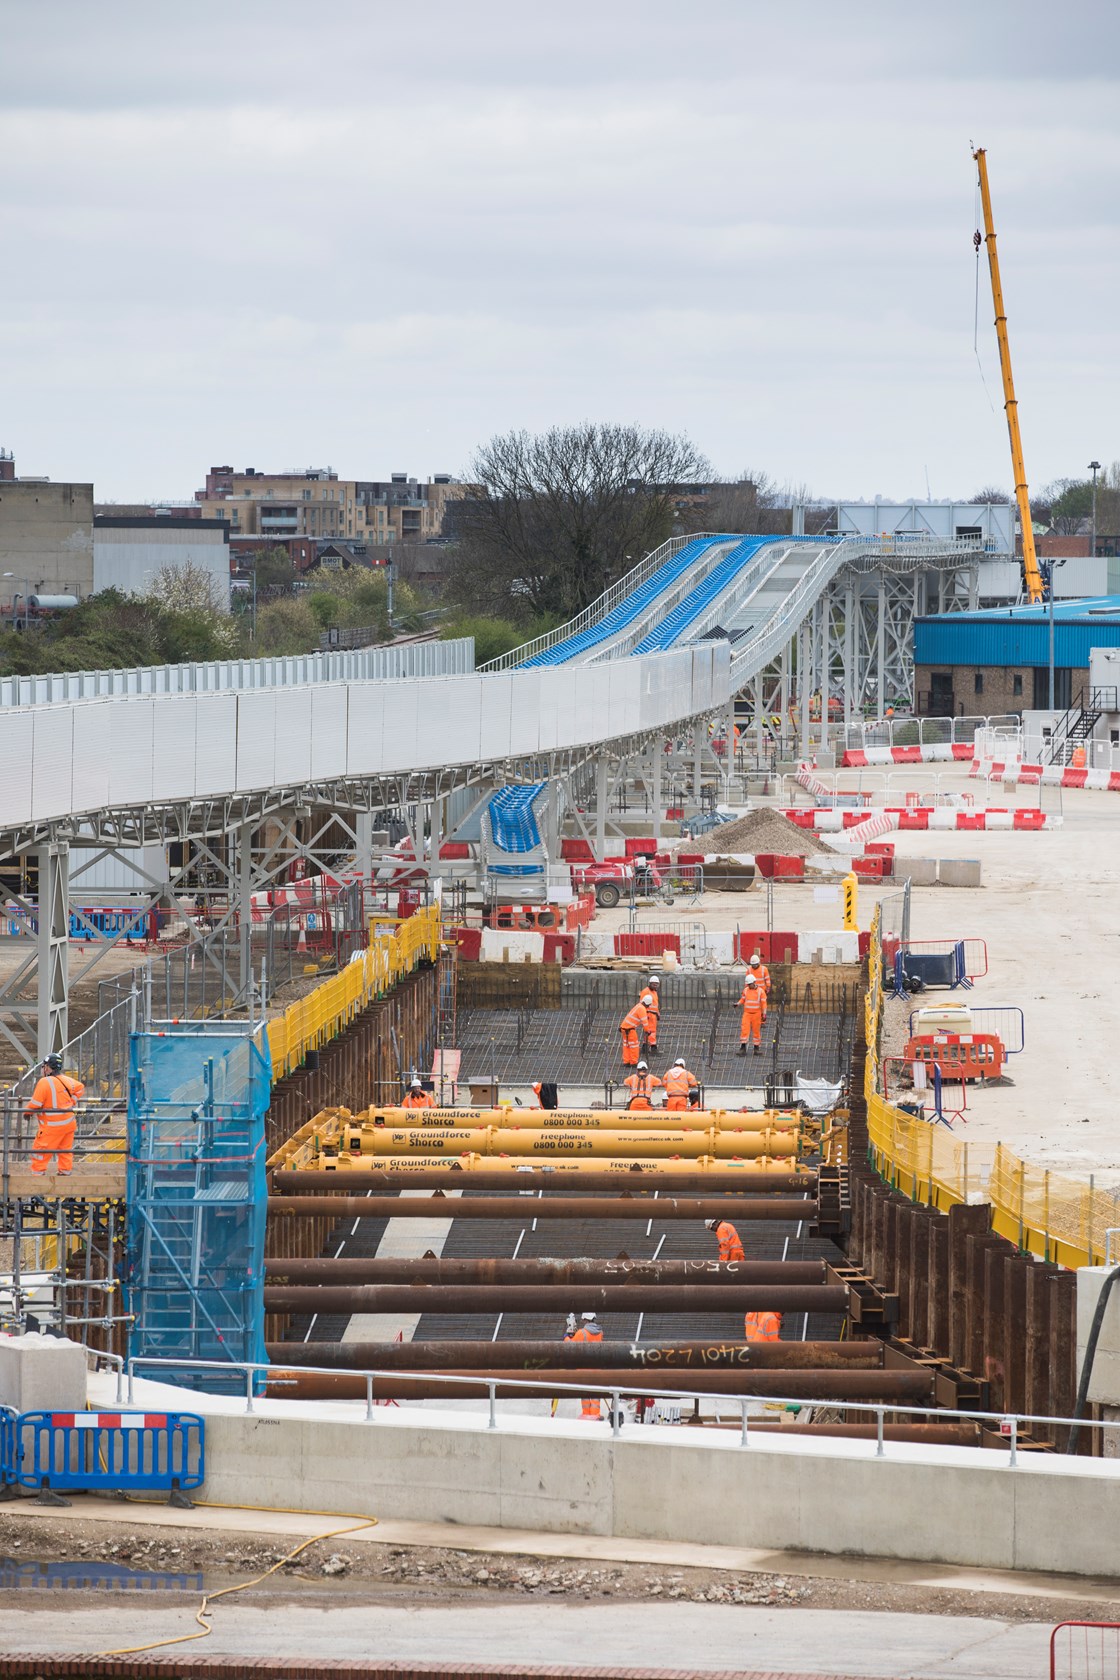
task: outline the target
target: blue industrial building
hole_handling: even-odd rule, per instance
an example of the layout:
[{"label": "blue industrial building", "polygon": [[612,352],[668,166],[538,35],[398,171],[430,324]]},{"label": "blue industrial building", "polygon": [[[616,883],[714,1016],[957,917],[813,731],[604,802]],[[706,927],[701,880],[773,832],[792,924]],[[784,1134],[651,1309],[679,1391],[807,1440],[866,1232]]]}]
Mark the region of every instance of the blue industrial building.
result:
[{"label": "blue industrial building", "polygon": [[[934,716],[995,714],[1044,709],[1048,706],[1050,646],[1050,607],[1042,604],[938,615],[916,621],[914,628],[915,710]],[[1120,595],[1054,602],[1053,610],[1055,686],[1055,705],[1065,709],[1089,683],[1090,649],[1120,646]]]}]

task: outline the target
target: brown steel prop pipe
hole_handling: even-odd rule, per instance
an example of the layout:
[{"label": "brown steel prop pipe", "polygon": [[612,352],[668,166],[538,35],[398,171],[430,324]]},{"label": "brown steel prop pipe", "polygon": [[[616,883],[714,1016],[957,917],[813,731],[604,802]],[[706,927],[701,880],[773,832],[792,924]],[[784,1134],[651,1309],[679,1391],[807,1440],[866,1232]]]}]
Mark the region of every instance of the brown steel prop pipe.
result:
[{"label": "brown steel prop pipe", "polygon": [[348,1258],[283,1260],[265,1259],[265,1282],[278,1285],[325,1284],[550,1285],[708,1284],[812,1285],[826,1282],[824,1261],[762,1261],[732,1262],[680,1260],[528,1259],[406,1259]]},{"label": "brown steel prop pipe", "polygon": [[669,1380],[678,1369],[719,1369],[748,1366],[752,1369],[882,1369],[882,1344],[871,1340],[757,1343],[747,1344],[713,1341],[638,1344],[625,1342],[580,1343],[559,1341],[439,1341],[416,1342],[269,1343],[266,1356],[274,1365],[335,1367],[340,1370],[438,1371],[448,1368],[481,1368],[523,1370],[615,1367]]},{"label": "brown steel prop pipe", "polygon": [[788,1197],[724,1196],[692,1198],[637,1196],[632,1197],[560,1196],[428,1196],[395,1197],[328,1194],[324,1195],[272,1195],[267,1203],[269,1218],[308,1217],[337,1219],[413,1217],[459,1219],[560,1219],[605,1220],[634,1219],[663,1221],[685,1219],[700,1221],[722,1216],[738,1221],[814,1222],[819,1209],[816,1200]]},{"label": "brown steel prop pipe", "polygon": [[[841,1401],[926,1406],[932,1404],[933,1377],[922,1372],[766,1370],[731,1369],[714,1371],[681,1370],[665,1375],[659,1386],[691,1394],[743,1395],[811,1401]],[[514,1385],[509,1370],[448,1371],[439,1382],[432,1375],[396,1375],[372,1378],[374,1399],[484,1399],[488,1391],[481,1383],[494,1380],[498,1398],[553,1397],[567,1389],[576,1394],[580,1387],[616,1389],[624,1394],[658,1387],[658,1379],[649,1373],[636,1375],[632,1369],[563,1368],[536,1372],[530,1386]],[[268,1373],[268,1396],[306,1399],[366,1397],[366,1379],[354,1372],[325,1376],[295,1369],[276,1368]]]},{"label": "brown steel prop pipe", "polygon": [[[980,1430],[977,1425],[965,1423],[912,1425],[884,1423],[883,1438],[888,1441],[943,1445],[980,1446]],[[749,1433],[780,1433],[785,1435],[832,1436],[857,1439],[875,1439],[879,1433],[877,1423],[841,1424],[837,1423],[785,1424],[775,1421],[756,1421],[750,1418]],[[713,1426],[740,1429],[741,1423]]]},{"label": "brown steel prop pipe", "polygon": [[761,1172],[717,1166],[698,1172],[645,1172],[639,1169],[593,1171],[574,1174],[529,1165],[515,1173],[482,1169],[458,1170],[449,1164],[424,1165],[404,1172],[360,1166],[332,1172],[315,1169],[277,1169],[272,1172],[270,1190],[277,1194],[355,1195],[372,1191],[390,1192],[424,1189],[498,1190],[510,1194],[517,1190],[551,1190],[581,1196],[586,1192],[605,1191],[617,1195],[638,1189],[658,1192],[713,1195],[732,1189],[753,1197],[771,1193],[797,1194],[816,1191],[816,1172],[771,1171]]},{"label": "brown steel prop pipe", "polygon": [[754,1311],[845,1313],[848,1302],[848,1288],[842,1285],[813,1285],[789,1287],[741,1285],[615,1285],[462,1286],[416,1285],[298,1286],[265,1285],[264,1310],[279,1313],[434,1313],[470,1316],[495,1316],[500,1313],[553,1313],[561,1317],[570,1310],[663,1312],[668,1314],[727,1313]]}]

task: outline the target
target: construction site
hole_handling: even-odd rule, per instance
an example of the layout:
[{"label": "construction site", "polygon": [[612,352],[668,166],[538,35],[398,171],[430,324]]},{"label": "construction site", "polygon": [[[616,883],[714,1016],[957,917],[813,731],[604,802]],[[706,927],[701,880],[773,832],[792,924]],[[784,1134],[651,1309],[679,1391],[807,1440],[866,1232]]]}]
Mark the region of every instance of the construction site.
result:
[{"label": "construction site", "polygon": [[[675,537],[646,556],[577,619],[476,670],[471,646],[452,641],[197,667],[62,675],[1,705],[2,827],[0,1276],[0,1569],[59,1613],[37,1621],[14,1595],[0,1675],[370,1673],[368,1608],[379,1608],[378,1672],[498,1672],[500,1645],[576,1673],[587,1650],[623,1662],[638,1600],[670,1668],[690,1671],[701,1638],[725,1669],[777,1668],[781,1633],[742,1658],[729,1625],[669,1617],[670,1601],[820,1611],[815,1658],[832,1673],[900,1672],[839,1664],[831,1648],[855,1611],[944,1616],[944,1645],[914,1646],[914,1675],[951,1661],[954,1618],[989,1618],[1008,1674],[1043,1673],[1051,1625],[1119,1622],[1120,1156],[1110,1101],[1120,756],[1115,689],[1095,680],[1060,712],[938,716],[917,705],[911,639],[916,620],[983,617],[985,567],[1009,562],[980,523],[936,530],[929,508],[875,534]],[[1016,593],[1041,614],[1051,583],[1033,552],[983,153],[977,153],[1024,542]],[[550,1631],[522,1597],[578,1599],[587,1636]]]}]

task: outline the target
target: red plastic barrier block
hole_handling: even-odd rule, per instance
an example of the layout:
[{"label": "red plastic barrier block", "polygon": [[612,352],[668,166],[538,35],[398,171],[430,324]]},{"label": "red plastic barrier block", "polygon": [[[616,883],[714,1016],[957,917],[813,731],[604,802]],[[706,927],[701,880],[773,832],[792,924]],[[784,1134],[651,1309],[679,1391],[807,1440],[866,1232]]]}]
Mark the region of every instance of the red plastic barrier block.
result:
[{"label": "red plastic barrier block", "polygon": [[705,854],[698,853],[694,854],[682,852],[678,854],[678,863],[683,867],[688,867],[703,866],[706,861]]},{"label": "red plastic barrier block", "polygon": [[884,872],[884,858],[875,856],[853,857],[852,864],[853,873],[858,877],[875,880],[882,880]]},{"label": "red plastic barrier block", "polygon": [[628,838],[625,842],[625,855],[629,860],[642,855],[655,855],[659,849],[657,841],[651,836],[646,838]]},{"label": "red plastic barrier block", "polygon": [[458,954],[461,960],[476,961],[480,959],[482,932],[482,928],[470,928],[464,927],[455,931],[454,940],[458,949]]},{"label": "red plastic barrier block", "polygon": [[1039,810],[1031,809],[1016,809],[1013,814],[1013,830],[1041,830],[1045,824],[1045,813]]},{"label": "red plastic barrier block", "polygon": [[420,892],[403,888],[398,894],[397,905],[397,920],[403,920],[411,918],[420,909]]},{"label": "red plastic barrier block", "polygon": [[977,831],[984,830],[986,826],[986,818],[984,813],[976,813],[958,812],[956,816],[956,829],[964,831]]},{"label": "red plastic barrier block", "polygon": [[765,964],[770,961],[770,935],[764,931],[750,932],[741,932],[737,935],[735,953],[736,961],[744,964],[748,963],[752,955],[757,952]]},{"label": "red plastic barrier block", "polygon": [[861,960],[869,954],[871,934],[869,930],[867,931],[862,931],[858,933],[858,945],[859,955]]},{"label": "red plastic barrier block", "polygon": [[867,763],[866,750],[848,750],[843,755],[841,762],[841,767],[866,767]]},{"label": "red plastic barrier block", "polygon": [[1120,772],[1112,772],[1109,777],[1108,788],[1109,791],[1120,791]]},{"label": "red plastic barrier block", "polygon": [[899,830],[924,830],[928,828],[929,810],[903,810],[899,815]]},{"label": "red plastic barrier block", "polygon": [[587,840],[577,837],[564,837],[561,843],[561,856],[563,861],[579,863],[591,863],[595,861],[593,851]]},{"label": "red plastic barrier block", "polygon": [[544,962],[549,963],[560,963],[566,965],[574,962],[576,942],[574,934],[544,933]]},{"label": "red plastic barrier block", "polygon": [[845,810],[842,814],[842,823],[845,830],[859,826],[867,820],[867,812],[860,810]]},{"label": "red plastic barrier block", "polygon": [[892,747],[891,752],[893,761],[897,763],[922,763],[922,748],[918,745],[909,745],[911,746]]},{"label": "red plastic barrier block", "polygon": [[772,932],[769,936],[769,956],[763,958],[770,963],[794,963],[798,961],[799,939],[796,932]]},{"label": "red plastic barrier block", "polygon": [[620,933],[615,935],[615,954],[619,956],[640,956],[658,959],[665,950],[673,950],[679,958],[680,952],[680,940],[679,935],[635,932],[636,933]]},{"label": "red plastic barrier block", "polygon": [[815,811],[797,808],[786,810],[783,814],[798,827],[811,830],[815,828]]},{"label": "red plastic barrier block", "polygon": [[1074,768],[1070,767],[1063,769],[1061,780],[1061,787],[1081,788],[1085,786],[1088,773],[1088,768]]},{"label": "red plastic barrier block", "polygon": [[773,861],[773,874],[775,878],[804,880],[805,870],[805,863],[803,858],[799,856],[774,856]]},{"label": "red plastic barrier block", "polygon": [[441,844],[439,855],[440,859],[453,860],[459,860],[470,859],[470,849],[468,844],[464,842],[454,842],[448,841]]},{"label": "red plastic barrier block", "polygon": [[971,743],[953,743],[951,748],[953,760],[971,761],[974,755],[974,745]]},{"label": "red plastic barrier block", "polygon": [[759,854],[755,853],[755,869],[762,878],[772,878],[774,874],[774,867],[776,859],[774,854]]},{"label": "red plastic barrier block", "polygon": [[679,806],[668,806],[665,813],[667,820],[681,820],[684,815],[684,808]]},{"label": "red plastic barrier block", "polygon": [[890,842],[869,841],[865,847],[865,854],[870,855],[880,855],[893,859],[895,852],[895,844]]}]

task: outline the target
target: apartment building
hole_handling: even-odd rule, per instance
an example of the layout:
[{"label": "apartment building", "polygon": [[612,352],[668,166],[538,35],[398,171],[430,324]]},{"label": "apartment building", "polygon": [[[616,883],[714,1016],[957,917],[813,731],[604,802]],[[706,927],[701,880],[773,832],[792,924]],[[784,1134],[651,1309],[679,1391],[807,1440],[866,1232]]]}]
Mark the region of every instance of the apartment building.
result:
[{"label": "apartment building", "polygon": [[207,514],[228,520],[231,537],[339,539],[382,545],[438,539],[442,529],[444,508],[449,498],[463,494],[464,487],[443,473],[424,483],[403,473],[392,475],[389,481],[343,481],[332,467],[269,474],[250,467],[239,473],[229,466],[217,466],[207,472],[205,488],[196,492],[196,501],[206,504]]}]

